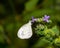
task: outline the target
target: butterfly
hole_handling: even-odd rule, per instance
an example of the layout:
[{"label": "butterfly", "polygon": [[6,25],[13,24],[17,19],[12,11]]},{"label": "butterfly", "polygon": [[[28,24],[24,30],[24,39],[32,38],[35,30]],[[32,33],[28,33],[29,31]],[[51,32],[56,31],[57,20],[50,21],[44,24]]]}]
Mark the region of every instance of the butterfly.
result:
[{"label": "butterfly", "polygon": [[33,33],[32,34],[32,29],[31,24],[32,26],[31,21],[27,22],[29,23],[23,25],[18,31],[17,36],[21,39],[27,39],[31,38],[31,37]]}]

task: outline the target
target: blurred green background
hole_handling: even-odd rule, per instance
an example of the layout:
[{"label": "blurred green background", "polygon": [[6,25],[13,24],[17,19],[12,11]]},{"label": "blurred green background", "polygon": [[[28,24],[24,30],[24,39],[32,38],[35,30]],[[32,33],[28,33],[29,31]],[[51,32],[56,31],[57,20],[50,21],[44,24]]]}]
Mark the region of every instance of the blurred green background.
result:
[{"label": "blurred green background", "polygon": [[[46,14],[51,16],[51,20],[53,21],[53,25],[57,25],[60,31],[60,0],[0,0],[0,48],[31,48],[38,40],[38,38],[33,36],[33,37],[27,40],[23,40],[18,38],[17,35],[18,29],[24,24],[28,22],[31,18],[33,16],[37,18],[37,17],[41,17]],[[48,46],[47,48],[49,48]],[[51,48],[53,48],[52,46]]]}]

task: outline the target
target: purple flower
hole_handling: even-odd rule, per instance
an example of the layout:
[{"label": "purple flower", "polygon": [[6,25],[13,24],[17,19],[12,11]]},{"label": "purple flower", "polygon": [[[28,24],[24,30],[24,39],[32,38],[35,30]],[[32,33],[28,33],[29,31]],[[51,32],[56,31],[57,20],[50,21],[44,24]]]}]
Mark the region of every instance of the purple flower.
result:
[{"label": "purple flower", "polygon": [[32,23],[33,23],[38,20],[32,16]]},{"label": "purple flower", "polygon": [[49,20],[50,16],[45,15],[43,19],[43,21],[48,22],[49,22]]}]

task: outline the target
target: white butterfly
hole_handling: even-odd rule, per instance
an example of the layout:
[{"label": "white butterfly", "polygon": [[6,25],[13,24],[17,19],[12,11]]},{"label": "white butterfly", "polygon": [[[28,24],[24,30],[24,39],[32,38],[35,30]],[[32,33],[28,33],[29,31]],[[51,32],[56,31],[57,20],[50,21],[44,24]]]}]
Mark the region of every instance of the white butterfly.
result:
[{"label": "white butterfly", "polygon": [[32,35],[32,31],[31,24],[32,26],[31,21],[28,22],[28,23],[24,25],[19,29],[17,34],[20,39],[29,39]]}]

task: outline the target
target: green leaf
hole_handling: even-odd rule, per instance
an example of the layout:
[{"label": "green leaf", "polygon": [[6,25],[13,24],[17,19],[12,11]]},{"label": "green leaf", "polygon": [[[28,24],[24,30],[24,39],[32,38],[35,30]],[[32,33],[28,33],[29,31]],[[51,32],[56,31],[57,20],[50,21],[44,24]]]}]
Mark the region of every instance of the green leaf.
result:
[{"label": "green leaf", "polygon": [[11,23],[6,26],[6,30],[9,32],[13,32],[14,28],[14,24],[12,23]]},{"label": "green leaf", "polygon": [[0,43],[4,43],[4,35],[2,34],[0,34]]},{"label": "green leaf", "polygon": [[53,4],[53,1],[55,0],[45,0],[43,3],[44,8],[52,8]]},{"label": "green leaf", "polygon": [[28,1],[25,5],[26,12],[27,11],[31,11],[35,9],[36,7],[36,3],[37,5],[38,0],[32,0]]},{"label": "green leaf", "polygon": [[44,38],[40,38],[34,46],[34,48],[41,48],[39,47],[43,48],[42,47],[44,48],[50,44],[50,41],[49,41]]},{"label": "green leaf", "polygon": [[3,26],[0,25],[0,32],[3,32],[4,31]]},{"label": "green leaf", "polygon": [[58,26],[54,26],[52,29],[53,32],[58,36],[59,36],[59,31],[57,27]]},{"label": "green leaf", "polygon": [[54,40],[54,44],[58,46],[60,46],[60,36]]},{"label": "green leaf", "polygon": [[43,31],[45,27],[43,27],[45,26],[40,24],[38,25],[37,25],[35,29],[35,33],[39,35],[44,35],[44,32]]},{"label": "green leaf", "polygon": [[2,42],[3,44],[4,40],[4,33],[3,35],[4,30],[2,25],[0,25],[0,42]]},{"label": "green leaf", "polygon": [[48,36],[46,37],[51,36],[49,37],[59,36],[59,31],[57,27],[58,26],[54,26],[54,27],[50,29],[46,29],[44,30],[45,36]]},{"label": "green leaf", "polygon": [[52,46],[48,46],[45,48],[55,48]]}]

